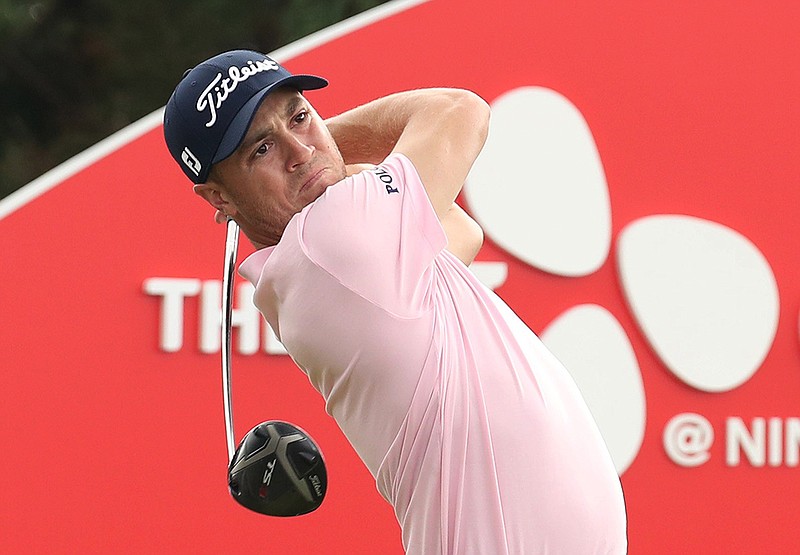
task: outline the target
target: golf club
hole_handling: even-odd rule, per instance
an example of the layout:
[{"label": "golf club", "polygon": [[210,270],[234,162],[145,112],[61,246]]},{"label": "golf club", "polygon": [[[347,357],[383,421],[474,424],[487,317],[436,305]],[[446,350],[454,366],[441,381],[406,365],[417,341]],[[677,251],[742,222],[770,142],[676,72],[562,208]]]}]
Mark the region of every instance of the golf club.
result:
[{"label": "golf club", "polygon": [[228,484],[230,493],[235,500],[246,508],[262,514],[273,516],[296,516],[312,512],[322,504],[327,488],[327,472],[321,452],[316,444],[304,431],[290,423],[272,420],[257,425],[246,434],[239,445],[235,447],[232,407],[231,364],[232,320],[232,298],[235,264],[238,250],[239,226],[232,220],[228,218],[225,252],[222,294],[222,316],[221,320],[223,343],[222,348],[223,400],[229,463],[228,472]]}]

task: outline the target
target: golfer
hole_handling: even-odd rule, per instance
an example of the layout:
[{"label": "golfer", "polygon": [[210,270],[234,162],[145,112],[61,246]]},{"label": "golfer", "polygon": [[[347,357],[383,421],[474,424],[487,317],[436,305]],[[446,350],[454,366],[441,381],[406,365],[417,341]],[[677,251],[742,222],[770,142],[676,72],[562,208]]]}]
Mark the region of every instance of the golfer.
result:
[{"label": "golfer", "polygon": [[394,508],[406,553],[422,555],[620,554],[626,551],[626,515],[620,482],[599,430],[569,373],[507,305],[477,280],[468,267],[482,244],[482,230],[454,202],[486,138],[490,112],[486,103],[470,91],[450,89],[415,90],[389,95],[323,121],[301,91],[326,87],[324,78],[292,74],[267,56],[251,51],[231,51],[206,60],[184,76],[167,104],[164,125],[168,148],[199,194],[224,217],[235,220],[257,250],[245,260],[238,271],[255,285],[254,301],[295,362],[326,401],[327,408],[376,480],[378,491]]}]

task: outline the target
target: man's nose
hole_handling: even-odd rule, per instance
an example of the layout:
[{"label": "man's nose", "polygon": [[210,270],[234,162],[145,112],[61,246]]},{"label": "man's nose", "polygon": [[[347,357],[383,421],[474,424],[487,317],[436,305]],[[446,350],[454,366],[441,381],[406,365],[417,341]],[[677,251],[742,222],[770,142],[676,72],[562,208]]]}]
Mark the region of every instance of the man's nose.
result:
[{"label": "man's nose", "polygon": [[309,161],[316,148],[312,145],[308,144],[301,138],[290,134],[288,141],[287,170],[293,171]]}]

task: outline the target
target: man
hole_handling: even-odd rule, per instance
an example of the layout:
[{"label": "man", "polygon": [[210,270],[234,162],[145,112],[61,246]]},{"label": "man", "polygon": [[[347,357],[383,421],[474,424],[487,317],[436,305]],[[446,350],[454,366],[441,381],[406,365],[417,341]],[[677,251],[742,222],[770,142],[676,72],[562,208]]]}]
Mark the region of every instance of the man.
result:
[{"label": "man", "polygon": [[[218,55],[193,69],[179,84],[165,110],[165,134],[171,153],[194,184],[194,190],[223,216],[233,218],[257,249],[239,269],[256,287],[254,301],[291,355],[326,401],[326,406],[373,475],[380,493],[394,506],[408,554],[450,554],[623,553],[626,549],[625,509],[619,481],[598,429],[569,374],[513,312],[467,269],[483,241],[481,231],[454,201],[487,135],[489,109],[473,92],[448,89],[417,90],[390,95],[323,121],[300,91],[324,87],[328,83],[317,76],[292,75],[266,56],[245,50]],[[378,164],[374,169],[346,166],[345,162]]]}]

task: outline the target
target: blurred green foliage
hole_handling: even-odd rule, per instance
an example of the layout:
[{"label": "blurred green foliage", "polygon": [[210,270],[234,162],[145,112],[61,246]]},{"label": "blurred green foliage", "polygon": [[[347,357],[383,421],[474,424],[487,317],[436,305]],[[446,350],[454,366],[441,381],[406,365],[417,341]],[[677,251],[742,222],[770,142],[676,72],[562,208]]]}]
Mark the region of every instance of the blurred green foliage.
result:
[{"label": "blurred green foliage", "polygon": [[214,54],[233,48],[248,48],[269,52],[320,29],[382,3],[387,0],[139,0],[131,3],[114,0],[0,0],[0,197],[4,197],[61,162],[163,105],[185,69]]}]

